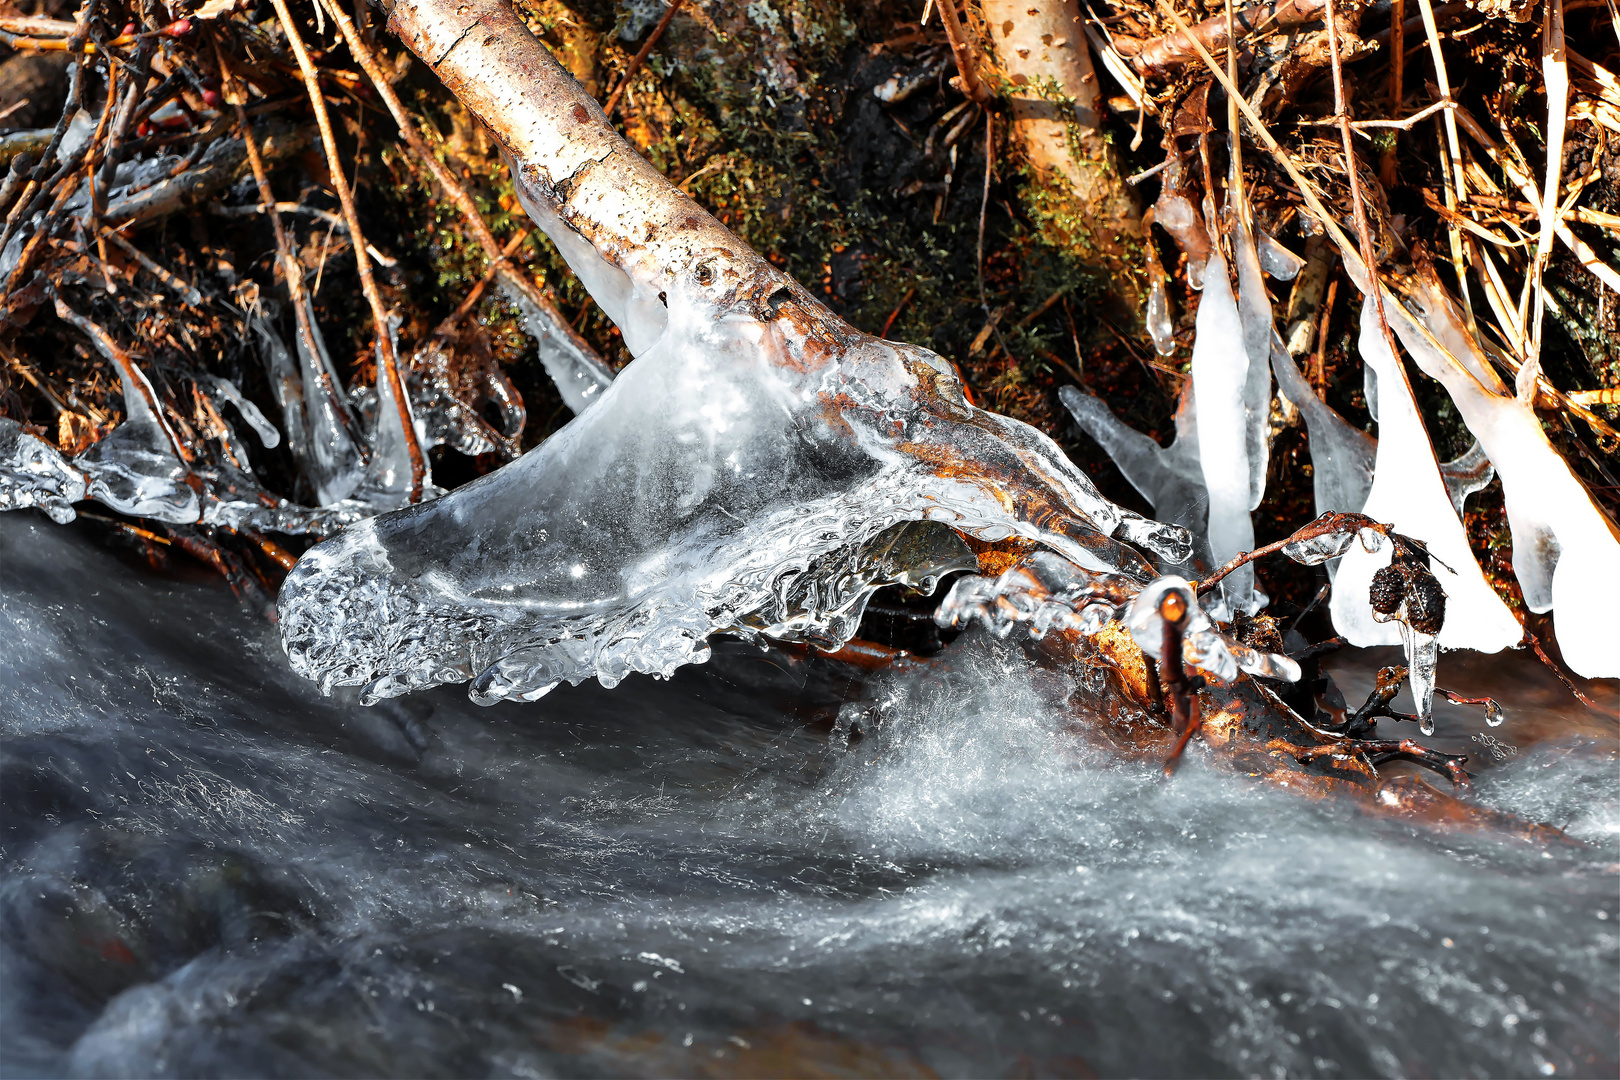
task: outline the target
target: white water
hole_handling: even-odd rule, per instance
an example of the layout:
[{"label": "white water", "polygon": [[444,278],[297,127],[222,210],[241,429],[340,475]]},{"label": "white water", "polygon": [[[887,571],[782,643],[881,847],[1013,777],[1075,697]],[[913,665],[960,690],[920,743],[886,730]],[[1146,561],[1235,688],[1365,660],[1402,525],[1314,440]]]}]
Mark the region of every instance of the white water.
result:
[{"label": "white water", "polygon": [[[1567,826],[1595,849],[1552,852],[1476,834],[1443,838],[1270,790],[1209,766],[1197,741],[1174,781],[1090,747],[1061,703],[1073,686],[1029,668],[1010,645],[964,638],[943,670],[870,686],[864,738],[851,749],[827,725],[838,706],[861,695],[846,668],[782,669],[741,645],[669,681],[561,688],[543,702],[476,709],[450,687],[364,709],[350,695],[324,699],[285,669],[274,628],[241,611],[219,583],[155,580],[33,514],[0,515],[0,831],[0,1057],[7,1075],[838,1075],[882,1073],[1216,1076],[1614,1075],[1620,810],[1614,723],[1584,714],[1529,667],[1440,672],[1448,687],[1496,677],[1510,715],[1494,736],[1517,748],[1477,783],[1489,803]],[[1437,746],[1478,752],[1479,712],[1440,704]],[[1339,670],[1362,693],[1381,655]]]}]

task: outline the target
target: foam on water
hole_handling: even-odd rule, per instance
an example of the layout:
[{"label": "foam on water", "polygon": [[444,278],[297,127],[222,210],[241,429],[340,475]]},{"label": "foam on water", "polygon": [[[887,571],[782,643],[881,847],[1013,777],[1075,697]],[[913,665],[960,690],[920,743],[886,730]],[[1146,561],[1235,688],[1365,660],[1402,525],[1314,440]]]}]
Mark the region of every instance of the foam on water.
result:
[{"label": "foam on water", "polygon": [[[284,667],[274,629],[240,610],[221,586],[138,575],[70,529],[25,513],[0,516],[1,748],[0,1058],[8,1075],[652,1075],[816,1073],[1271,1075],[1613,1075],[1620,798],[1614,724],[1547,698],[1512,699],[1499,739],[1524,745],[1479,779],[1492,804],[1569,826],[1594,849],[1553,852],[1475,834],[1445,838],[1268,790],[1210,765],[1198,742],[1173,783],[1093,746],[1062,705],[1073,686],[1028,665],[1015,645],[969,634],[945,656],[946,668],[868,685],[860,741],[825,722],[860,694],[842,667],[786,668],[741,645],[669,681],[563,688],[542,702],[477,709],[449,687],[363,709],[350,697],[323,698]],[[1483,719],[1440,702],[1436,745],[1467,750]],[[1531,745],[1527,720],[1558,736]]]}]

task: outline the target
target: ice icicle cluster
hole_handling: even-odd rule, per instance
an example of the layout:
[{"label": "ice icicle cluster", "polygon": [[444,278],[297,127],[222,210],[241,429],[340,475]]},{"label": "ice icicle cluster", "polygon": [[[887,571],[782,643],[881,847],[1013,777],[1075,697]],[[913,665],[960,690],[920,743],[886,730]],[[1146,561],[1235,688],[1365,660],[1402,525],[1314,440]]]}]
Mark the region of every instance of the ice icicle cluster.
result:
[{"label": "ice icicle cluster", "polygon": [[1176,435],[1170,447],[1160,447],[1154,440],[1130,427],[1116,417],[1100,399],[1074,386],[1060,387],[1059,398],[1082,429],[1109,455],[1129,483],[1151,504],[1155,519],[1185,527],[1194,538],[1193,559],[1209,563],[1208,545],[1204,538],[1207,519],[1208,497],[1204,487],[1198,448],[1196,409],[1191,383],[1184,383],[1175,417]]},{"label": "ice icicle cluster", "polygon": [[[1247,398],[1249,362],[1239,308],[1229,283],[1224,257],[1212,251],[1206,268],[1204,288],[1197,315],[1191,367],[1202,478],[1209,499],[1206,532],[1213,562],[1218,565],[1255,546],[1250,513],[1253,489],[1249,444],[1250,421]],[[1217,606],[1224,616],[1229,611],[1254,612],[1264,605],[1264,598],[1255,592],[1252,566],[1244,566],[1220,582],[1221,598]]]},{"label": "ice icicle cluster", "polygon": [[[670,290],[664,331],[582,414],[538,449],[441,499],[363,522],[306,553],[283,586],[280,605],[282,636],[293,667],[322,686],[359,685],[368,701],[439,683],[471,681],[474,700],[534,699],[562,681],[615,683],[633,671],[669,675],[680,665],[707,659],[709,634],[724,631],[835,641],[850,630],[840,593],[800,587],[830,555],[861,548],[899,522],[928,520],[988,541],[1024,536],[1090,569],[1152,578],[1151,568],[1122,538],[1178,562],[1188,556],[1186,533],[1139,517],[1106,502],[1049,439],[1030,427],[968,405],[951,366],[922,349],[857,336],[828,351],[792,318],[756,317],[746,308],[717,315]],[[802,321],[829,319],[807,297],[793,296]]]},{"label": "ice icicle cluster", "polygon": [[1173,575],[1166,575],[1147,585],[1134,597],[1124,615],[1123,622],[1140,648],[1156,661],[1162,659],[1166,628],[1160,610],[1165,594],[1173,590],[1182,594],[1188,614],[1183,627],[1182,652],[1184,661],[1215,683],[1228,684],[1236,680],[1240,672],[1267,678],[1296,682],[1301,676],[1299,665],[1289,657],[1256,650],[1221,632],[1209,614],[1201,605],[1195,591],[1186,579]]},{"label": "ice icicle cluster", "polygon": [[1421,370],[1442,383],[1501,478],[1514,551],[1513,566],[1527,606],[1535,612],[1553,611],[1554,629],[1563,658],[1574,671],[1585,677],[1620,677],[1620,624],[1609,614],[1620,608],[1620,541],[1562,457],[1551,445],[1533,411],[1496,377],[1482,351],[1463,325],[1461,314],[1430,272],[1413,281],[1411,298],[1420,318],[1446,351],[1439,350],[1409,321],[1392,314],[1391,324]]},{"label": "ice icicle cluster", "polygon": [[[1494,652],[1519,642],[1523,629],[1483,577],[1443,481],[1404,372],[1385,340],[1372,303],[1363,306],[1359,344],[1363,362],[1376,371],[1382,395],[1376,469],[1363,514],[1392,525],[1397,532],[1424,542],[1434,557],[1431,568],[1446,593],[1447,612],[1438,636],[1438,646]],[[1372,552],[1353,544],[1340,562],[1330,608],[1335,628],[1349,643],[1360,646],[1402,643],[1401,623],[1378,621],[1368,598],[1375,574],[1391,560],[1392,546],[1384,543]],[[1415,667],[1422,657],[1412,657]]]}]

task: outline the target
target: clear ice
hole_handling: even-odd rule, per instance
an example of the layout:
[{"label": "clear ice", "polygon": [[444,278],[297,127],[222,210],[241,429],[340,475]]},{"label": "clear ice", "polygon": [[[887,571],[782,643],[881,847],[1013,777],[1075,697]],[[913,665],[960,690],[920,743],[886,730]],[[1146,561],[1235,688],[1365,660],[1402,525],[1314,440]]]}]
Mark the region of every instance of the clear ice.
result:
[{"label": "clear ice", "polygon": [[[925,350],[845,333],[839,349],[824,347],[828,315],[800,292],[792,296],[803,323],[735,310],[719,315],[670,288],[656,324],[624,335],[643,350],[591,406],[537,450],[437,500],[363,522],[308,552],[283,584],[280,626],[292,666],[324,688],[359,684],[370,701],[438,683],[471,681],[474,700],[535,699],[562,681],[616,683],[633,671],[666,675],[709,656],[708,635],[723,631],[835,642],[852,628],[802,584],[822,560],[844,549],[858,549],[899,522],[928,520],[989,541],[1019,536],[1046,546],[1082,567],[1151,579],[1153,570],[1125,540],[1180,562],[1190,550],[1185,531],[1148,521],[1108,503],[1047,437],[1025,425],[969,406],[952,367]],[[616,287],[609,303],[633,320],[636,290],[608,277],[599,258],[598,279]]]},{"label": "clear ice", "polygon": [[1320,399],[1286,350],[1273,338],[1270,360],[1281,393],[1298,408],[1306,426],[1312,465],[1314,505],[1318,515],[1329,512],[1354,513],[1362,511],[1373,481],[1376,440],[1347,421]]},{"label": "clear ice", "polygon": [[1160,607],[1166,593],[1173,591],[1181,593],[1188,613],[1183,629],[1182,647],[1183,659],[1215,682],[1229,685],[1242,672],[1266,678],[1296,681],[1302,676],[1298,663],[1288,657],[1253,649],[1222,632],[1201,604],[1195,591],[1186,579],[1173,575],[1166,575],[1147,585],[1132,600],[1124,615],[1123,623],[1143,652],[1157,661],[1162,659],[1165,636]]},{"label": "clear ice", "polygon": [[1155,519],[1185,527],[1194,538],[1192,558],[1209,563],[1208,545],[1205,537],[1208,502],[1200,464],[1195,403],[1190,381],[1184,383],[1175,417],[1176,435],[1170,447],[1161,447],[1152,439],[1119,420],[1102,400],[1074,386],[1059,387],[1059,398],[1082,429],[1109,455],[1129,483],[1151,504]]}]

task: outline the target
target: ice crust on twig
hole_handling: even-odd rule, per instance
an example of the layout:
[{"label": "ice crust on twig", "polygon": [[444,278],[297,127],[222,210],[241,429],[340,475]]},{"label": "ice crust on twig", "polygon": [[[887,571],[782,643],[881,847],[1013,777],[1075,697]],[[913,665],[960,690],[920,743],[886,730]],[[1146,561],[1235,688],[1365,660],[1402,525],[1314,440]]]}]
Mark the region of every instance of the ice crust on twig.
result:
[{"label": "ice crust on twig", "polygon": [[1287,657],[1250,648],[1220,630],[1208,612],[1200,605],[1195,591],[1187,580],[1175,575],[1166,575],[1147,585],[1132,600],[1122,621],[1144,653],[1156,660],[1162,659],[1165,638],[1163,617],[1160,613],[1165,594],[1172,590],[1181,593],[1188,612],[1183,629],[1182,644],[1183,660],[1215,682],[1227,684],[1236,680],[1240,672],[1267,678],[1296,681],[1302,676],[1299,664]]},{"label": "ice crust on twig", "polygon": [[1092,569],[1152,578],[1151,568],[1118,535],[1178,560],[1188,553],[1185,533],[1129,514],[1103,499],[1044,434],[967,404],[951,366],[924,350],[854,335],[830,351],[791,320],[716,313],[670,292],[666,325],[653,345],[619,375],[599,401],[534,452],[434,502],[363,522],[308,553],[283,585],[280,624],[291,663],[322,686],[360,685],[371,700],[438,683],[472,681],[476,701],[538,697],[560,682],[597,678],[611,686],[633,670],[663,675],[708,656],[707,636],[721,630],[836,644],[853,631],[844,602],[800,586],[819,560],[865,544],[900,522],[929,520],[989,541],[1023,536]]}]

